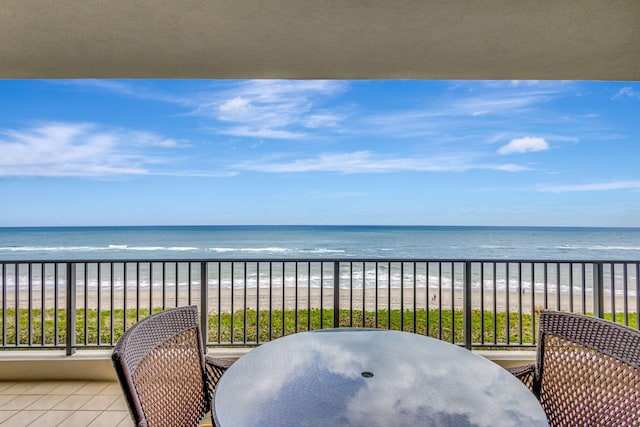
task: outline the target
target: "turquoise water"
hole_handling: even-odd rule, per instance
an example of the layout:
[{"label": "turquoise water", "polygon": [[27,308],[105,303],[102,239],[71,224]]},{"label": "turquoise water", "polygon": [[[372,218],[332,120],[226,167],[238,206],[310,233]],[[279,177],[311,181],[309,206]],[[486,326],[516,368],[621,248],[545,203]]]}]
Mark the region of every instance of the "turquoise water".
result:
[{"label": "turquoise water", "polygon": [[590,260],[640,260],[640,228],[509,227],[371,226],[176,226],[172,227],[68,227],[0,228],[0,260],[23,260],[166,259],[311,258],[352,258],[475,259]]}]

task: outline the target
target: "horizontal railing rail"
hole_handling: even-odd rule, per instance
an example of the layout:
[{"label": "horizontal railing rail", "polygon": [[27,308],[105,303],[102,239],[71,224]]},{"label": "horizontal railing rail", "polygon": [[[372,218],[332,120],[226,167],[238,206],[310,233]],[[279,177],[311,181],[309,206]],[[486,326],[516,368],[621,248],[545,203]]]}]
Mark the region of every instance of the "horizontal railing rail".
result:
[{"label": "horizontal railing rail", "polygon": [[107,260],[0,261],[1,305],[1,349],[64,349],[68,355],[79,349],[112,347],[127,328],[152,313],[172,307],[195,304],[200,308],[203,339],[207,346],[252,346],[300,331],[337,327],[366,327],[396,329],[430,336],[469,348],[525,348],[535,346],[537,313],[543,308],[590,314],[639,329],[640,298],[640,261],[395,259],[288,259]]}]

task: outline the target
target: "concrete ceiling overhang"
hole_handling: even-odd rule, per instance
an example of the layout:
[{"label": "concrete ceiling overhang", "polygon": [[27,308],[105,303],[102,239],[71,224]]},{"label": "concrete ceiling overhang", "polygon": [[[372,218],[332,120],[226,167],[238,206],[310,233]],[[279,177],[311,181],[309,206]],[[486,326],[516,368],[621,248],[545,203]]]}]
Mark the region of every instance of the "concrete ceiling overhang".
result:
[{"label": "concrete ceiling overhang", "polygon": [[45,78],[164,78],[405,79],[539,79],[640,80],[640,0],[179,0],[0,0],[0,79]]}]

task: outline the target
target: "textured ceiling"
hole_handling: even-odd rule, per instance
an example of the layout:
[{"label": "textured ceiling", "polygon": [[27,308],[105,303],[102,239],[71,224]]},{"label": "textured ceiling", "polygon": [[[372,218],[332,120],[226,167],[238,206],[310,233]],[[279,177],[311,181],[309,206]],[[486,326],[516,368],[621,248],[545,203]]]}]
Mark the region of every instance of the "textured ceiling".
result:
[{"label": "textured ceiling", "polygon": [[205,78],[370,79],[543,79],[640,80],[640,0],[237,0],[0,0],[0,79],[38,78]]}]

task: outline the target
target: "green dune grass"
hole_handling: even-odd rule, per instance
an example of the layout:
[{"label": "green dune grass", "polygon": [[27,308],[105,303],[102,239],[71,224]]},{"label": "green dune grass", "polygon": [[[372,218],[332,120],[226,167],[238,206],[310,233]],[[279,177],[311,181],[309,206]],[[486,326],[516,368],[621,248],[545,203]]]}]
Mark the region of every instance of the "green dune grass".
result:
[{"label": "green dune grass", "polygon": [[[241,345],[269,341],[285,335],[303,331],[334,327],[333,310],[329,309],[257,311],[249,310],[239,310],[234,313],[210,314],[208,324],[208,342]],[[361,327],[400,330],[427,335],[450,342],[464,343],[464,318],[462,310],[402,310],[370,312],[339,310],[339,327]],[[503,347],[509,343],[529,345],[533,344],[534,320],[531,314],[510,313],[508,319],[506,313],[499,312],[495,315],[488,311],[473,310],[471,314],[472,345]],[[109,345],[116,342],[123,333],[125,322],[128,328],[137,321],[149,316],[149,309],[140,309],[137,316],[134,309],[125,310],[101,311],[98,323],[98,311],[94,309],[77,309],[76,314],[76,343],[80,345]],[[55,344],[64,345],[66,338],[66,311],[32,309],[30,320],[28,309],[20,309],[18,313],[18,332],[20,345],[51,346]],[[14,309],[0,310],[4,330],[0,342],[3,347],[16,346],[16,313]],[[637,327],[637,315],[632,313],[627,316],[628,326]],[[625,324],[624,314],[618,312],[615,322]],[[611,321],[610,314],[604,317]],[[152,312],[162,311],[159,307]],[[87,321],[85,326],[85,312]]]}]

